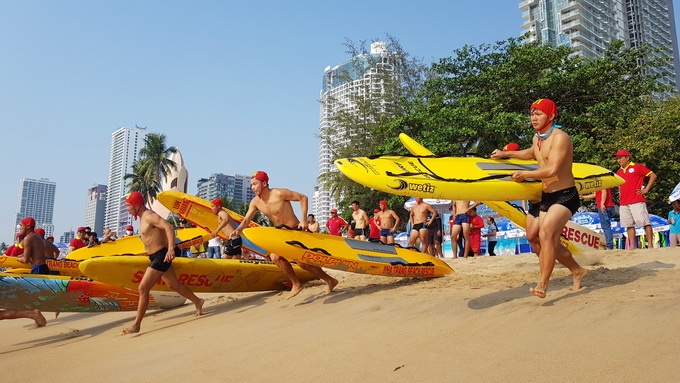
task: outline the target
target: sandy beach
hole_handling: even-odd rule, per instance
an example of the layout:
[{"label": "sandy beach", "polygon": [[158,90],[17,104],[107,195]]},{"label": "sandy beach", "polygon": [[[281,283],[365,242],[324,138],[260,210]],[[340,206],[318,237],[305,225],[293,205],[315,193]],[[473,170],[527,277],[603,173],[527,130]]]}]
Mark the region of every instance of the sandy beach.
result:
[{"label": "sandy beach", "polygon": [[3,383],[34,381],[67,382],[158,382],[162,381],[211,382],[449,382],[460,381],[485,382],[680,382],[680,283],[680,248],[666,248],[651,250],[592,252],[585,254],[590,272],[581,291],[570,291],[571,278],[567,268],[556,267],[546,299],[540,300],[527,292],[538,280],[538,262],[534,254],[447,260],[457,273],[436,279],[408,279],[369,276],[330,271],[340,282],[336,291],[326,296],[324,283],[310,282],[297,298],[286,300],[287,292],[224,294],[205,294],[207,315],[195,319],[192,304],[169,310],[148,312],[140,334],[123,336],[120,329],[134,320],[133,312],[92,314],[63,313],[56,320],[53,313],[45,313],[49,324],[44,328],[29,330],[33,321],[25,319],[0,321],[0,362]]}]

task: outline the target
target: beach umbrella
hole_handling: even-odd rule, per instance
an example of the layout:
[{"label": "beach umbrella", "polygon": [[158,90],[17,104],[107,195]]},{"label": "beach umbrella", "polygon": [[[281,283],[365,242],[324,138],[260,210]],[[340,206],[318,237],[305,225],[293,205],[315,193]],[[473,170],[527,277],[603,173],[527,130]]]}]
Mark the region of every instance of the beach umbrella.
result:
[{"label": "beach umbrella", "polygon": [[675,187],[671,193],[669,197],[669,201],[672,202],[678,200],[680,200],[680,183],[678,183]]}]

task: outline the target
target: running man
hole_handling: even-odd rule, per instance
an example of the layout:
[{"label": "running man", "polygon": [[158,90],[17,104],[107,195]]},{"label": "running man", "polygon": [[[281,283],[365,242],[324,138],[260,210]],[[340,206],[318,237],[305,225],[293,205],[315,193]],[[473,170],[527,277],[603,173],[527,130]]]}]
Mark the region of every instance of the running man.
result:
[{"label": "running man", "polygon": [[390,244],[394,243],[394,232],[399,225],[400,219],[396,213],[392,210],[388,209],[388,205],[386,201],[380,201],[379,205],[380,207],[380,212],[375,215],[376,221],[379,221],[380,231],[380,241],[386,244]]},{"label": "running man", "polygon": [[149,304],[150,290],[161,278],[173,290],[194,303],[196,310],[196,316],[203,315],[202,308],[205,301],[197,296],[183,284],[178,282],[171,261],[181,252],[175,245],[175,236],[173,226],[154,212],[146,208],[144,198],[139,192],[132,192],[125,200],[127,210],[135,219],[140,218],[140,237],[149,256],[151,263],[144,273],[138,289],[140,297],[135,321],[131,327],[122,330],[123,334],[139,333],[141,324]]},{"label": "running man", "polygon": [[[299,201],[302,216],[306,217],[308,206],[308,197],[304,194],[281,188],[269,189],[269,179],[267,173],[258,170],[252,177],[250,181],[251,187],[256,196],[251,200],[248,211],[238,228],[233,231],[231,235],[233,237],[240,235],[250,222],[258,210],[267,216],[275,226],[284,225],[293,228],[298,227],[305,232],[308,227],[306,220],[299,221],[292,208],[291,201]],[[293,282],[291,292],[287,299],[291,299],[300,293],[303,288],[302,284],[296,276],[292,266],[288,260],[277,254],[271,254],[270,258],[284,273]],[[326,282],[328,286],[327,293],[330,294],[339,282],[327,274],[320,267],[297,262],[300,267]]]},{"label": "running man", "polygon": [[554,120],[557,115],[557,108],[554,102],[548,99],[539,99],[532,104],[530,109],[531,119],[535,132],[531,148],[518,151],[503,151],[495,150],[490,157],[497,158],[536,159],[540,167],[533,171],[516,171],[511,176],[514,181],[521,182],[530,178],[542,180],[543,193],[540,206],[539,224],[541,249],[539,259],[540,279],[536,287],[530,289],[530,293],[540,298],[545,298],[556,259],[573,273],[573,290],[581,289],[581,282],[588,272],[573,259],[572,255],[560,242],[560,237],[563,227],[579,207],[580,201],[572,172],[573,146],[570,137],[554,124]]},{"label": "running man", "polygon": [[[423,198],[417,197],[415,198],[416,204],[411,208],[410,215],[411,226],[412,225],[408,246],[411,247],[415,246],[417,239],[420,238],[421,244],[421,250],[424,254],[427,250],[428,244],[428,226],[430,226],[437,216],[436,210],[429,204],[423,201]],[[432,214],[428,221],[428,213]]]}]

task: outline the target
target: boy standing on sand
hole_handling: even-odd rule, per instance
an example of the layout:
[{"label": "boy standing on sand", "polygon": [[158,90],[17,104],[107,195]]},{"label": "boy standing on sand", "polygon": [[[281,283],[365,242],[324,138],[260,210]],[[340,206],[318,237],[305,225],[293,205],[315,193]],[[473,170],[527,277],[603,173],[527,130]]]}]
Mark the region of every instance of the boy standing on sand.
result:
[{"label": "boy standing on sand", "polygon": [[512,158],[529,160],[534,159],[538,161],[539,169],[532,171],[516,171],[511,176],[514,181],[521,182],[529,178],[542,180],[543,195],[541,200],[539,220],[541,253],[539,257],[540,279],[536,287],[530,289],[530,293],[540,298],[545,298],[549,283],[556,259],[573,273],[573,289],[578,290],[581,286],[581,281],[589,272],[578,265],[568,250],[560,244],[560,235],[565,224],[578,209],[580,202],[572,171],[573,147],[570,137],[554,124],[554,120],[557,115],[557,108],[554,102],[548,99],[539,99],[532,104],[530,109],[531,119],[535,132],[531,148],[518,151],[506,151],[494,150],[491,158]]},{"label": "boy standing on sand", "polygon": [[196,316],[203,315],[202,308],[205,299],[199,298],[183,284],[179,283],[171,264],[176,255],[180,253],[179,248],[175,247],[175,236],[173,226],[154,212],[145,207],[144,198],[139,192],[132,192],[125,200],[127,210],[135,219],[140,218],[140,237],[149,256],[151,263],[145,272],[139,285],[139,300],[136,318],[132,327],[123,329],[123,334],[139,333],[141,327],[141,323],[149,304],[150,290],[161,278],[173,290],[194,303],[196,310]]},{"label": "boy standing on sand", "polygon": [[[256,196],[251,200],[248,211],[241,223],[232,233],[230,237],[237,237],[247,227],[258,210],[267,216],[275,226],[284,225],[291,228],[298,227],[304,231],[308,226],[306,220],[301,221],[296,217],[290,201],[299,201],[302,217],[307,216],[308,198],[303,194],[282,188],[270,189],[268,175],[262,171],[257,171],[250,180],[251,188]],[[284,273],[291,281],[293,286],[287,300],[298,295],[303,288],[289,261],[280,255],[271,254],[270,258]],[[328,287],[327,293],[331,293],[338,281],[327,274],[319,267],[297,262],[299,266],[327,283]]]}]

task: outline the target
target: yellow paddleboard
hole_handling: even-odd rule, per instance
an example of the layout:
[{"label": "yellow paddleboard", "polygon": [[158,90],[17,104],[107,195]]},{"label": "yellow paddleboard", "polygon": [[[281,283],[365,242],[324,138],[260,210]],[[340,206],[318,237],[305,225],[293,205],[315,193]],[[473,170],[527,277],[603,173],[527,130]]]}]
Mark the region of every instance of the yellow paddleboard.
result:
[{"label": "yellow paddleboard", "polygon": [[[579,255],[583,254],[582,249],[603,249],[605,246],[605,240],[602,235],[592,230],[577,224],[572,221],[568,221],[563,230],[563,237],[560,238],[562,243],[572,254]],[[481,202],[493,210],[507,218],[517,226],[525,230],[526,217],[526,213],[509,203],[501,201],[483,201]],[[433,153],[416,141],[402,132],[399,137],[403,145],[414,155],[429,156],[434,155]],[[575,240],[576,245],[572,242],[569,240]]]},{"label": "yellow paddleboard", "polygon": [[[30,310],[37,309],[44,311],[71,312],[136,311],[139,298],[139,293],[135,290],[117,286],[113,286],[81,278],[46,275],[20,275],[4,273],[0,273],[0,309]],[[164,292],[152,292],[149,304],[149,309],[169,308],[181,305],[187,300],[177,294],[171,294]]]},{"label": "yellow paddleboard", "polygon": [[437,277],[454,272],[452,268],[445,262],[428,254],[408,249],[387,245],[329,235],[306,232],[298,230],[282,229],[267,227],[249,228],[245,230],[246,235],[264,246],[270,251],[291,261],[297,261],[312,265],[356,273],[386,276],[403,277]]},{"label": "yellow paddleboard", "polygon": [[[401,156],[380,156],[376,157],[358,157],[335,160],[336,167],[349,178],[358,183],[373,189],[403,196],[439,199],[507,201],[540,199],[542,192],[541,180],[529,180],[519,183],[512,180],[509,175],[518,170],[534,170],[538,168],[537,161],[490,159],[471,157]],[[572,168],[579,193],[584,194],[617,186],[623,183],[623,179],[607,169],[591,164],[574,163]]]},{"label": "yellow paddleboard", "polygon": [[[271,262],[259,261],[224,259],[192,258],[175,258],[172,263],[178,280],[194,292],[246,292],[290,289],[289,281],[280,269]],[[104,283],[133,289],[137,289],[142,278],[150,262],[147,257],[129,256],[96,257],[79,263],[82,273],[95,280]],[[315,279],[313,275],[294,265],[296,275],[302,283]],[[152,290],[169,291],[169,287],[160,280]]]},{"label": "yellow paddleboard", "polygon": [[[83,276],[82,272],[78,268],[79,261],[61,260],[46,260],[47,265],[51,271],[56,271],[65,276]],[[2,255],[4,256],[0,256],[0,267],[12,268],[12,270],[6,272],[14,273],[18,273],[18,270],[22,270],[27,269],[30,274],[31,264],[20,262],[17,257],[11,257]]]},{"label": "yellow paddleboard", "polygon": [[[79,261],[89,259],[95,257],[118,255],[146,255],[146,251],[139,235],[127,236],[91,247],[85,247],[73,251],[66,256],[66,260]],[[176,239],[178,248],[187,248],[201,244],[209,240],[211,235],[199,228],[176,229]]]},{"label": "yellow paddleboard", "polygon": [[[212,204],[208,201],[198,197],[175,191],[165,191],[158,194],[157,198],[160,203],[174,213],[198,226],[211,233],[217,228],[219,224],[217,215],[212,212]],[[242,246],[251,251],[264,256],[270,255],[266,250],[256,244],[244,235],[242,238]],[[244,217],[226,208],[222,208],[223,211],[227,212],[236,223],[240,223]],[[260,227],[257,223],[251,221],[248,227]],[[225,240],[229,240],[220,231],[219,236]]]}]

